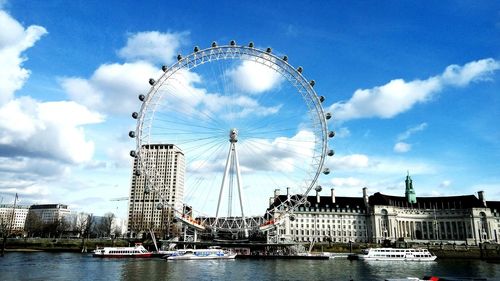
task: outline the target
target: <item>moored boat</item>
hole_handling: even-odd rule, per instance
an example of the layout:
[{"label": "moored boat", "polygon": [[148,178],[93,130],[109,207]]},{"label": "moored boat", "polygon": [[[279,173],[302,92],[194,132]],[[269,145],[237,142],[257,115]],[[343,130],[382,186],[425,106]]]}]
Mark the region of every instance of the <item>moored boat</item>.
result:
[{"label": "moored boat", "polygon": [[432,254],[426,249],[417,249],[383,248],[371,248],[363,250],[362,254],[357,255],[357,259],[369,261],[371,260],[384,261],[434,261],[436,258],[436,256]]},{"label": "moored boat", "polygon": [[104,247],[98,248],[92,252],[94,257],[119,258],[123,258],[127,257],[134,258],[143,258],[152,256],[152,252],[150,252],[146,249],[144,247],[141,243],[136,243],[134,247]]},{"label": "moored boat", "polygon": [[228,250],[224,250],[219,248],[210,248],[208,249],[181,249],[176,251],[170,255],[165,256],[162,258],[169,260],[193,260],[214,259],[234,259],[236,256],[236,254]]}]

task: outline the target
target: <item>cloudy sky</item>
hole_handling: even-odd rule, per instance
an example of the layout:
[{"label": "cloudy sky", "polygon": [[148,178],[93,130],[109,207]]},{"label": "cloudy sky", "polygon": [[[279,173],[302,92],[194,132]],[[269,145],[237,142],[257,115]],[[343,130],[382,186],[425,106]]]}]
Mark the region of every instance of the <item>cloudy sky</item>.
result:
[{"label": "cloudy sky", "polygon": [[[161,76],[160,66],[174,64],[177,54],[189,54],[195,45],[206,48],[214,41],[225,44],[234,39],[239,45],[254,41],[257,47],[272,47],[274,53],[288,55],[290,64],[304,67],[304,76],[316,81],[315,92],[326,97],[324,108],[335,116],[328,125],[337,132],[328,145],[337,153],[325,163],[333,171],[328,177],[322,176],[320,182],[324,189],[335,188],[337,196],[360,196],[362,187],[368,187],[370,193],[379,192],[394,195],[404,195],[404,179],[408,170],[412,176],[417,196],[437,196],[471,194],[484,189],[488,200],[500,200],[500,4],[496,1],[443,1],[428,3],[392,1],[317,3],[313,1],[282,2],[254,1],[247,3],[194,1],[127,3],[120,1],[10,1],[0,0],[0,201],[11,204],[17,192],[22,204],[41,203],[66,203],[74,210],[92,212],[99,215],[111,211],[122,215],[126,213],[126,201],[109,201],[115,198],[128,196],[132,164],[128,152],[136,145],[126,134],[136,126],[129,114],[140,107],[137,95],[149,91],[148,78]],[[243,63],[236,65],[227,65],[220,77],[225,77],[239,97],[230,101],[221,92],[202,83],[208,80],[202,73],[186,72],[182,77],[188,92],[194,99],[177,96],[177,103],[186,110],[202,107],[209,112],[216,112],[222,104],[230,103],[240,109],[237,114],[273,118],[294,107],[293,101],[262,98],[264,92],[287,90],[281,78],[252,64]],[[284,138],[291,142],[308,136],[300,120],[293,120],[297,130]],[[282,184],[274,183],[260,193],[263,207],[275,188],[282,188]],[[279,156],[273,148],[276,138],[254,154]],[[242,164],[246,172],[265,165],[255,157]],[[293,158],[277,158],[283,170],[293,171]],[[303,150],[296,155],[308,155]]]}]

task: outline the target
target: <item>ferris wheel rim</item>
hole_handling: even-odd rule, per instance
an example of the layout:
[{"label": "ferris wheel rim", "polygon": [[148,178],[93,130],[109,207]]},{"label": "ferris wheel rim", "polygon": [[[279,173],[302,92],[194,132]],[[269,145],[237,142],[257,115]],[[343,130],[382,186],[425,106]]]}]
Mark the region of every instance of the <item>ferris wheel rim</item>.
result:
[{"label": "ferris wheel rim", "polygon": [[[247,60],[257,62],[270,68],[286,78],[288,81],[309,104],[307,106],[311,115],[317,119],[310,121],[314,123],[315,130],[314,135],[320,136],[318,141],[319,149],[315,151],[313,156],[315,163],[310,165],[314,167],[313,175],[309,176],[306,181],[310,182],[304,191],[301,198],[306,197],[317,182],[322,172],[328,148],[328,129],[324,111],[321,104],[322,100],[317,94],[313,87],[315,82],[306,80],[300,67],[296,69],[289,64],[286,57],[281,58],[273,54],[269,48],[265,50],[253,47],[229,44],[231,45],[213,46],[200,50],[195,47],[195,51],[184,57],[178,55],[178,61],[174,63],[169,67],[161,67],[164,71],[157,81],[150,80],[151,87],[145,96],[142,97],[142,103],[140,111],[138,115],[135,133],[136,143],[136,156],[140,170],[144,169],[142,153],[145,144],[150,144],[150,131],[156,112],[156,108],[160,103],[162,96],[159,90],[176,72],[182,69],[190,70],[207,63],[214,61],[235,59],[233,60]],[[303,203],[303,199],[297,200],[291,199],[286,203],[291,210]],[[151,181],[152,175],[147,175],[148,180],[154,189],[154,183]],[[148,174],[146,170],[141,171]]]}]

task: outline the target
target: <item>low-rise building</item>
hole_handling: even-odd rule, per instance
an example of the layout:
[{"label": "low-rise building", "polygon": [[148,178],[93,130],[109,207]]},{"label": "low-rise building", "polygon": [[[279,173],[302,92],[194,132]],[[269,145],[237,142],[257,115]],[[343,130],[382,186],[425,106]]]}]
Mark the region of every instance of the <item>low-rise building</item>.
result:
[{"label": "low-rise building", "polygon": [[10,204],[2,204],[0,207],[0,224],[1,224],[8,229],[13,233],[22,232],[24,229],[25,222],[28,214],[29,206],[18,205],[14,206]]},{"label": "low-rise building", "polygon": [[62,219],[64,217],[70,215],[71,212],[68,205],[60,204],[42,204],[38,205],[33,205],[29,207],[29,212],[37,215],[40,219],[42,223],[52,223]]}]

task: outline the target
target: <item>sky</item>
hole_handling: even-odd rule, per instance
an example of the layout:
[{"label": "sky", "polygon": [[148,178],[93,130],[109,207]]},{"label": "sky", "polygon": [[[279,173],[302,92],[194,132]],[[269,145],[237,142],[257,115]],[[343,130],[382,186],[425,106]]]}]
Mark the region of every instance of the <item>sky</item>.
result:
[{"label": "sky", "polygon": [[[291,65],[304,67],[303,76],[316,81],[315,91],[326,98],[322,107],[333,115],[328,125],[337,135],[327,144],[336,153],[324,163],[332,172],[318,179],[326,196],[333,187],[337,196],[361,196],[363,187],[367,187],[370,194],[377,192],[404,197],[404,180],[408,171],[412,177],[417,196],[444,196],[474,194],[483,189],[487,200],[500,200],[500,3],[493,1],[258,1],[236,3],[232,1],[141,1],[46,1],[0,0],[0,203],[12,203],[17,192],[21,204],[46,203],[67,203],[72,210],[90,212],[99,216],[110,211],[125,217],[128,202],[115,200],[129,195],[133,159],[127,155],[136,143],[126,135],[136,124],[129,114],[141,108],[136,95],[148,93],[148,79],[161,76],[161,65],[173,65],[178,54],[190,54],[195,46],[207,49],[213,41],[227,45],[231,39],[244,46],[251,41],[259,48],[271,47],[274,54],[287,55]],[[286,83],[273,73],[243,63],[227,66],[223,74],[236,90],[250,99],[239,99],[237,104],[242,112],[275,114],[295,106],[292,101],[264,104],[263,92],[286,90]],[[201,83],[209,80],[201,73],[187,72],[183,77],[188,92],[197,96],[206,108],[213,109],[223,100],[217,91]],[[257,194],[246,188],[249,198],[245,204],[258,206],[253,212],[259,214],[276,187],[271,185]],[[270,141],[268,149],[259,150],[253,160],[276,153]],[[241,160],[246,172],[259,162]],[[295,135],[286,135],[287,141],[301,136],[298,128]],[[194,106],[187,100],[179,100],[183,107]],[[294,120],[296,128],[301,127],[301,121]],[[287,158],[288,163],[300,160]]]}]

